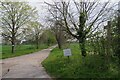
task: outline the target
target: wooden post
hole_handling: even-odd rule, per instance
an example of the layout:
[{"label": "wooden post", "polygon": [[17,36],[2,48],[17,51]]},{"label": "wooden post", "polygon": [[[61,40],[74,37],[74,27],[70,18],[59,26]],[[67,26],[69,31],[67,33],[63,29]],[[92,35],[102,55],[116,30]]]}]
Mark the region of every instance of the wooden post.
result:
[{"label": "wooden post", "polygon": [[70,60],[69,56],[67,56],[68,58],[68,62],[69,64]]},{"label": "wooden post", "polygon": [[69,60],[69,55],[68,58]]}]

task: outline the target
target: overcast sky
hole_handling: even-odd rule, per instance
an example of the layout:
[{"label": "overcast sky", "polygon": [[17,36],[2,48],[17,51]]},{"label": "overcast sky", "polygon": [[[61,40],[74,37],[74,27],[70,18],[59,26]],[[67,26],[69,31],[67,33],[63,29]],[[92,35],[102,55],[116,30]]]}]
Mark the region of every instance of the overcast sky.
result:
[{"label": "overcast sky", "polygon": [[[20,1],[25,2],[42,2],[47,1],[48,2],[57,1],[59,0],[0,0],[1,1],[12,1],[16,2]],[[120,1],[120,0],[100,0],[98,1],[104,2],[109,1],[113,2],[117,2]],[[95,0],[81,0],[84,1],[91,1],[91,2]],[[68,0],[62,0],[65,1],[70,1]],[[77,1],[81,1],[79,0],[74,0]]]},{"label": "overcast sky", "polygon": [[[45,3],[43,2],[52,3],[52,1],[60,1],[58,0],[20,0],[22,1],[26,1],[27,2],[28,1],[29,2],[31,6],[36,7],[37,11],[38,9],[39,19],[42,24],[43,24],[47,23],[45,21],[46,16],[48,16],[47,11],[46,7],[47,9],[47,7]],[[117,2],[120,1],[120,0],[109,0],[109,1],[113,3],[113,2]],[[108,0],[100,0],[100,2],[107,2]],[[92,2],[94,0],[86,0],[87,1],[91,1]],[[76,0],[74,1],[78,1],[80,0]],[[67,1],[69,0],[64,0]],[[85,1],[85,0],[84,0],[84,1]]]},{"label": "overcast sky", "polygon": [[[46,7],[47,9],[47,7],[45,3],[43,2],[52,3],[54,1],[60,1],[58,0],[0,0],[1,1],[8,1],[19,2],[17,1],[21,2],[19,1],[25,2],[29,2],[30,5],[34,7],[36,7],[36,8],[38,11],[39,16],[39,20],[42,24],[47,23],[45,21],[45,17],[48,16],[47,11]],[[111,2],[116,2],[120,1],[120,0],[109,0]],[[107,2],[108,0],[98,0],[101,2]],[[96,0],[80,0],[83,1],[90,1],[91,2]],[[65,1],[70,1],[68,0],[62,0]],[[81,1],[79,0],[74,0],[77,1]]]},{"label": "overcast sky", "polygon": [[[46,8],[48,7],[44,4],[44,2],[51,3],[53,2],[51,1],[59,1],[57,0],[5,0],[7,1],[19,2],[17,1],[21,2],[19,1],[25,2],[29,2],[29,3],[32,7],[36,7],[36,8],[38,11],[39,16],[39,20],[43,25],[47,22],[45,22],[45,17],[48,16]],[[120,0],[109,0],[111,2],[119,2]],[[99,0],[102,2],[107,2],[108,0]],[[89,0],[90,1],[92,2],[94,0]],[[0,1],[4,1],[4,0],[0,0]],[[69,0],[65,0],[63,1],[67,1]],[[80,0],[76,0],[74,1],[78,1]],[[1,43],[1,39],[0,37],[0,41]],[[86,1],[84,0],[82,0],[84,1]],[[87,2],[88,0],[86,0]]]},{"label": "overcast sky", "polygon": [[[6,0],[7,1],[11,1],[16,2],[20,1],[25,2],[29,2],[31,6],[36,7],[37,11],[38,9],[39,18],[41,23],[45,23],[45,17],[48,16],[47,11],[46,7],[47,8],[46,4],[44,4],[44,2],[51,3],[54,1],[60,1],[58,0]],[[120,1],[120,0],[98,0],[101,2],[105,2],[109,1],[112,2],[116,2]],[[81,0],[84,1],[90,1],[91,2],[96,0]],[[79,0],[74,0],[77,1],[81,1]],[[0,1],[4,1],[4,0],[0,0]],[[67,1],[69,0],[65,0],[63,1]]]}]

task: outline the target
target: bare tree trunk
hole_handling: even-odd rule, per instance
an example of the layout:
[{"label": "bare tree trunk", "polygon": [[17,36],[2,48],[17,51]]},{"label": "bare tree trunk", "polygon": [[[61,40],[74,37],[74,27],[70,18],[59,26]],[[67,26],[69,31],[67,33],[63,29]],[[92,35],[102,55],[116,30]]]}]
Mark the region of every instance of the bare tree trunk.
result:
[{"label": "bare tree trunk", "polygon": [[37,45],[36,49],[40,48],[39,47],[38,45],[39,45],[37,40],[36,46]]},{"label": "bare tree trunk", "polygon": [[56,35],[56,39],[58,46],[58,48],[61,49],[62,48],[61,41],[61,40],[57,38],[57,37]]},{"label": "bare tree trunk", "polygon": [[109,59],[111,55],[111,39],[112,41],[111,35],[111,31],[112,33],[111,28],[111,23],[112,22],[108,21],[107,30],[107,38],[106,36],[107,40],[107,45],[106,43],[107,49],[107,53],[106,54],[108,62],[109,62]]},{"label": "bare tree trunk", "polygon": [[[119,11],[118,15],[118,19],[117,28],[117,33],[118,37],[117,38],[117,44],[118,42],[117,47],[116,53],[118,56],[119,62],[118,60],[119,66],[118,64],[120,70],[120,2],[119,0],[118,7],[118,11]],[[120,76],[120,71],[119,69],[118,76]]]},{"label": "bare tree trunk", "polygon": [[85,43],[85,40],[83,39],[84,40],[79,40],[80,50],[81,48],[81,53],[83,57],[86,57],[87,53],[86,55]]},{"label": "bare tree trunk", "polygon": [[61,46],[61,42],[59,40],[57,41],[59,49],[63,48]]},{"label": "bare tree trunk", "polygon": [[36,49],[40,48],[39,47],[38,35],[37,37],[36,35]]},{"label": "bare tree trunk", "polygon": [[12,51],[10,52],[14,53],[15,48],[14,50],[15,46],[14,38],[13,37],[11,42],[12,44]]}]

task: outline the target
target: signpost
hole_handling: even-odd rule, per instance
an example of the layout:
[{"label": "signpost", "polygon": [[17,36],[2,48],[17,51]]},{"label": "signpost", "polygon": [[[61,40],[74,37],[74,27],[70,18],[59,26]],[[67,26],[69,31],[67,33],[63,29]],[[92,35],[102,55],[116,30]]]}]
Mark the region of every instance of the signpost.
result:
[{"label": "signpost", "polygon": [[69,60],[69,56],[73,55],[71,53],[71,49],[64,49],[63,52],[64,52],[64,56],[67,56]]}]

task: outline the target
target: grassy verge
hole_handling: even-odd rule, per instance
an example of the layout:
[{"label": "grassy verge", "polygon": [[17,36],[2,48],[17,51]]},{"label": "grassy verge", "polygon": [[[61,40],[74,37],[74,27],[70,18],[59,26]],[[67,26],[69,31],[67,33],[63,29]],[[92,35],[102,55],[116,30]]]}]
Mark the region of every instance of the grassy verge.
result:
[{"label": "grassy verge", "polygon": [[14,57],[23,55],[32,53],[38,51],[42,49],[48,48],[49,47],[45,44],[41,44],[40,46],[39,44],[39,50],[38,48],[37,50],[35,45],[17,45],[15,48],[15,53],[11,53],[11,46],[9,45],[2,45],[2,58],[1,56],[2,59]]},{"label": "grassy verge", "polygon": [[98,55],[90,55],[88,54],[86,58],[83,58],[80,54],[79,48],[78,44],[74,43],[75,44],[71,44],[70,43],[69,48],[71,48],[72,52],[72,56],[70,56],[70,59],[69,59],[63,55],[63,50],[61,50],[57,48],[53,49],[51,52],[51,53],[47,59],[42,62],[42,64],[45,68],[48,73],[52,76],[56,77],[57,78],[118,78],[118,68],[114,62],[112,61],[111,60],[110,65],[108,69],[106,69],[107,64],[105,64],[105,59],[101,57]]}]

